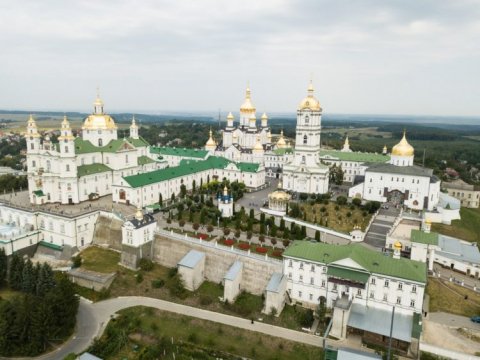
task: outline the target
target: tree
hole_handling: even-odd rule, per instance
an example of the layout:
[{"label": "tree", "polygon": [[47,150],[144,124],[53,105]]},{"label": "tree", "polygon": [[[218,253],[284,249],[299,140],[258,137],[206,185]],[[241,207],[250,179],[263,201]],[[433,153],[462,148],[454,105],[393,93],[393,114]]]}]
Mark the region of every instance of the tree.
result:
[{"label": "tree", "polygon": [[254,208],[250,209],[249,218],[253,220],[254,218],[254,209],[252,209]]},{"label": "tree", "polygon": [[230,229],[226,227],[223,229],[223,232],[226,238],[230,233]]},{"label": "tree", "polygon": [[4,249],[2,247],[0,250],[0,287],[4,285],[7,279],[7,272],[8,262],[6,254]]},{"label": "tree", "polygon": [[279,228],[282,232],[285,228],[285,220],[282,218],[280,221],[280,226]]},{"label": "tree", "polygon": [[347,202],[347,198],[344,196],[338,196],[337,199],[337,201],[336,201],[338,205],[345,205]]},{"label": "tree", "polygon": [[[55,286],[55,282],[54,275],[52,269],[49,264],[45,263],[41,265],[38,276],[36,286],[36,292],[37,296],[41,296],[42,297],[48,292]],[[80,255],[76,257],[81,259]]]},{"label": "tree", "polygon": [[172,193],[171,198],[171,203],[174,203],[175,201],[175,193]]},{"label": "tree", "polygon": [[179,221],[179,225],[182,229],[183,232],[183,228],[185,225],[185,219],[184,221],[183,219]]},{"label": "tree", "polygon": [[277,244],[277,240],[275,238],[271,238],[270,241],[270,242],[272,245],[274,249],[276,244]]},{"label": "tree", "polygon": [[212,232],[214,228],[213,227],[212,225],[208,225],[207,228],[207,230],[210,234]]},{"label": "tree", "polygon": [[318,242],[320,242],[320,232],[321,231],[317,230],[315,232],[315,240]]},{"label": "tree", "polygon": [[265,223],[265,213],[262,212],[260,216],[260,223],[263,224]]},{"label": "tree", "polygon": [[361,205],[361,199],[359,198],[356,198],[352,199],[352,204],[358,207],[362,206]]},{"label": "tree", "polygon": [[192,226],[195,231],[197,231],[199,228],[200,227],[198,223],[194,223]]},{"label": "tree", "polygon": [[24,266],[23,260],[19,257],[17,253],[14,253],[11,260],[10,265],[10,269],[8,277],[9,286],[13,289],[16,290],[21,290],[22,284],[22,278],[23,264]]},{"label": "tree", "polygon": [[159,191],[159,198],[158,203],[162,208],[163,204],[163,198],[161,193]]},{"label": "tree", "polygon": [[195,192],[196,188],[196,181],[194,180],[192,180],[192,192]]},{"label": "tree", "polygon": [[326,301],[325,297],[321,296],[320,299],[319,305],[317,311],[318,317],[320,322],[323,324],[325,320],[326,308]]},{"label": "tree", "polygon": [[28,259],[25,264],[23,268],[22,275],[22,282],[21,289],[23,292],[32,294],[35,293],[36,287],[36,280],[34,276],[34,272],[32,263],[30,259]]},{"label": "tree", "polygon": [[286,239],[285,238],[282,242],[283,246],[286,248],[289,246],[290,242],[290,240]]},{"label": "tree", "polygon": [[307,235],[306,226],[302,226],[301,229],[301,234],[303,240]]},{"label": "tree", "polygon": [[180,187],[180,196],[182,199],[185,198],[187,192],[185,184],[182,184]]},{"label": "tree", "polygon": [[264,235],[260,235],[259,238],[259,240],[262,245],[262,247],[265,242],[265,237]]},{"label": "tree", "polygon": [[340,185],[343,183],[343,179],[344,173],[340,165],[338,168],[335,164],[330,168],[329,175],[329,181],[334,184],[339,185]]}]

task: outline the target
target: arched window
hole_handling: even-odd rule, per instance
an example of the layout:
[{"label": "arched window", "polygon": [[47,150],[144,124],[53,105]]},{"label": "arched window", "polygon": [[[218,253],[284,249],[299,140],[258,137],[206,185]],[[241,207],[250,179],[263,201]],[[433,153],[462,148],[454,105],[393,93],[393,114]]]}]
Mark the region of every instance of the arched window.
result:
[{"label": "arched window", "polygon": [[305,123],[308,124],[309,122],[309,117],[307,114],[305,117]]},{"label": "arched window", "polygon": [[306,136],[308,135],[304,135],[303,140],[303,144],[307,144],[308,137]]},{"label": "arched window", "polygon": [[98,139],[98,145],[99,147],[103,146],[103,141],[100,137],[100,139]]},{"label": "arched window", "polygon": [[50,160],[47,160],[46,164],[47,164],[46,168],[47,166],[47,172],[50,172],[51,167],[51,163]]}]

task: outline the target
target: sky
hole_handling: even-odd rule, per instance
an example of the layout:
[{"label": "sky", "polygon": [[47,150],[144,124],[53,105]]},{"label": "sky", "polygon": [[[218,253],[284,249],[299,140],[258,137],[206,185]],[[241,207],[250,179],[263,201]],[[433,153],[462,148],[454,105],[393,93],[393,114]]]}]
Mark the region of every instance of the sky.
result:
[{"label": "sky", "polygon": [[480,116],[480,0],[337,0],[333,1],[311,0],[169,0],[76,0],[10,1],[0,0],[0,109],[47,110],[90,112],[98,87],[107,111],[152,112],[237,111],[243,101],[246,85],[250,84],[253,102],[260,113],[295,112],[311,78],[325,113],[439,115]]}]

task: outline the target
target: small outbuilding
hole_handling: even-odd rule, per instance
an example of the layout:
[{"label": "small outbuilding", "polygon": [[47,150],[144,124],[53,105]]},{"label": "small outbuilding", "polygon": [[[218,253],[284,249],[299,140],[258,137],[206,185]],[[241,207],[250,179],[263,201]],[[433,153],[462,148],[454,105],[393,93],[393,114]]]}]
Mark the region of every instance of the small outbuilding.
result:
[{"label": "small outbuilding", "polygon": [[283,274],[279,273],[273,273],[265,291],[265,304],[263,312],[267,314],[275,313],[276,316],[279,316],[285,305],[285,296],[286,292],[287,280]]},{"label": "small outbuilding", "polygon": [[233,302],[239,294],[241,290],[241,286],[240,286],[242,279],[243,263],[237,260],[233,264],[228,271],[224,277],[224,301]]},{"label": "small outbuilding", "polygon": [[195,250],[190,250],[180,261],[177,265],[179,274],[184,283],[185,288],[191,291],[194,291],[200,287],[204,280],[205,262],[205,253]]}]

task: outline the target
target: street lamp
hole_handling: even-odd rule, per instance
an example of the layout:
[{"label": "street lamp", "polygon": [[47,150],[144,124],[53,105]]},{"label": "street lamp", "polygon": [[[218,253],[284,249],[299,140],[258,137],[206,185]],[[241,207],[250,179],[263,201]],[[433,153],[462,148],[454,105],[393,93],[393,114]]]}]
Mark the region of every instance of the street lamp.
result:
[{"label": "street lamp", "polygon": [[219,229],[219,225],[220,217],[217,217],[217,226]]}]

